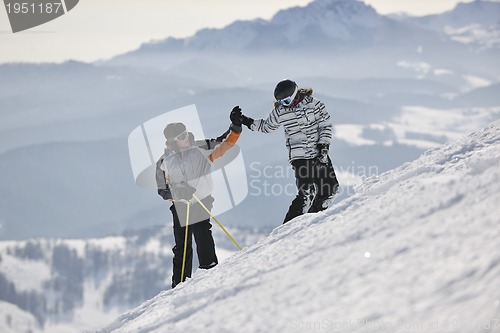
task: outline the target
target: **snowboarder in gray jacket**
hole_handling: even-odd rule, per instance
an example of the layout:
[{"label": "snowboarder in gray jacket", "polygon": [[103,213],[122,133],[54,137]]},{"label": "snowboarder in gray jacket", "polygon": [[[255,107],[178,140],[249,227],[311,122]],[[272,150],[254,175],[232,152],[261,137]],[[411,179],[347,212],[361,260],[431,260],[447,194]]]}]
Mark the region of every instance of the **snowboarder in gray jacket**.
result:
[{"label": "snowboarder in gray jacket", "polygon": [[[241,133],[241,110],[237,105],[231,112],[230,117],[232,122],[229,129],[222,135],[215,139],[210,139],[195,141],[194,136],[183,123],[171,123],[166,126],[164,133],[166,140],[165,152],[156,164],[156,180],[159,194],[163,199],[174,203],[170,208],[173,218],[173,230],[175,245],[172,250],[174,254],[173,263],[172,288],[181,282],[181,277],[191,277],[192,271],[192,235],[195,238],[200,269],[209,269],[216,266],[218,262],[211,230],[210,215],[195,199],[194,195],[210,210],[213,205],[214,199],[211,194],[213,189],[213,184],[211,174],[211,167],[213,162],[234,146]],[[185,267],[184,276],[182,272],[186,223],[188,222],[188,232]],[[189,220],[187,221],[187,212],[189,204]]]},{"label": "snowboarder in gray jacket", "polygon": [[287,222],[296,217],[305,213],[319,212],[326,209],[333,200],[339,186],[331,160],[328,154],[333,132],[330,116],[322,102],[312,96],[312,89],[300,89],[294,81],[287,79],[277,83],[274,91],[275,101],[274,108],[266,119],[253,119],[242,114],[241,122],[251,130],[269,134],[283,125],[286,139],[286,146],[288,150],[288,159],[294,170],[298,192],[295,198],[290,206],[283,223]]}]

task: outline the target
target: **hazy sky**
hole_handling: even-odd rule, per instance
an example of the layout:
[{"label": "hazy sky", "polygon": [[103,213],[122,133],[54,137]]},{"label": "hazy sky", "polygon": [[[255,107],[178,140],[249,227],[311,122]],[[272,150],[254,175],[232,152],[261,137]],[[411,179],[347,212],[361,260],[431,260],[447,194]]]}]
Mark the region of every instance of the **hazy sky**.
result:
[{"label": "hazy sky", "polygon": [[[194,34],[197,30],[207,27],[221,28],[236,20],[245,20],[259,18],[270,19],[278,10],[298,5],[303,6],[311,2],[311,0],[210,0],[81,0],[74,9],[58,19],[26,31],[14,34],[11,31],[5,8],[0,8],[0,62],[39,62],[52,61],[59,62],[71,59],[83,61],[91,61],[108,58],[137,48],[141,43],[170,36],[177,37],[186,37]],[[440,12],[452,9],[461,0],[363,0],[382,14],[404,11],[413,15],[423,15]],[[462,0],[467,3],[472,0]]]}]

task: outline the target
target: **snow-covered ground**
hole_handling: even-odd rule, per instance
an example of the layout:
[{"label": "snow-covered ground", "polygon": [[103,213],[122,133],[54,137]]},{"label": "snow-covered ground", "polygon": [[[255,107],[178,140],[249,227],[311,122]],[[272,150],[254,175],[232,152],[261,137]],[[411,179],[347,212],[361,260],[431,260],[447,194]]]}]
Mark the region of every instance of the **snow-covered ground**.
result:
[{"label": "snow-covered ground", "polygon": [[230,257],[213,270],[197,272],[192,279],[172,290],[165,291],[138,307],[124,314],[100,332],[405,332],[500,332],[500,207],[500,120],[485,128],[459,140],[429,151],[417,160],[364,182],[353,196],[337,204],[325,212],[303,216],[275,229],[268,237]]}]

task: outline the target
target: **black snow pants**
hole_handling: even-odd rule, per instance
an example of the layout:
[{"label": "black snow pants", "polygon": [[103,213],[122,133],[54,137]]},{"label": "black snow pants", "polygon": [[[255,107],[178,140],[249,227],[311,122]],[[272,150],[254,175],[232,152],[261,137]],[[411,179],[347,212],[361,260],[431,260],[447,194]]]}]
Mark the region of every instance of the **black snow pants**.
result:
[{"label": "black snow pants", "polygon": [[[218,260],[216,254],[214,241],[211,230],[210,216],[198,202],[190,205],[188,232],[184,280],[192,275],[192,262],[193,258],[192,237],[193,235],[196,242],[197,252],[200,269],[210,269],[218,264]],[[184,252],[184,244],[186,228],[185,226],[186,222],[187,204],[177,202],[170,207],[173,217],[173,230],[175,245],[172,250],[173,252],[173,264],[172,289],[181,282],[183,254]],[[201,201],[209,210],[212,208],[213,198],[209,196]]]},{"label": "black snow pants", "polygon": [[328,158],[328,164],[323,164],[314,159],[301,159],[292,161],[292,166],[295,173],[296,184],[298,192],[295,198],[292,202],[286,215],[283,223],[286,223],[296,217],[306,213],[313,213],[325,210],[335,197],[338,190],[339,184],[330,158]]}]

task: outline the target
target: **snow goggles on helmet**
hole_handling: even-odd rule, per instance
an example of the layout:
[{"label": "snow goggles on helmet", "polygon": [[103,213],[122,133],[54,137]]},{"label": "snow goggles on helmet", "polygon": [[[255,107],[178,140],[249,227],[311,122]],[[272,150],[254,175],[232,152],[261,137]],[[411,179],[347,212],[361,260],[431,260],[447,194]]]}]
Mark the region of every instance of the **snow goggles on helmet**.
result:
[{"label": "snow goggles on helmet", "polygon": [[278,100],[278,103],[284,106],[288,106],[292,104],[295,99],[296,96],[298,92],[298,87],[296,86],[293,94],[290,96]]},{"label": "snow goggles on helmet", "polygon": [[182,141],[186,139],[188,135],[187,131],[185,131],[176,136],[174,138],[175,141]]}]

